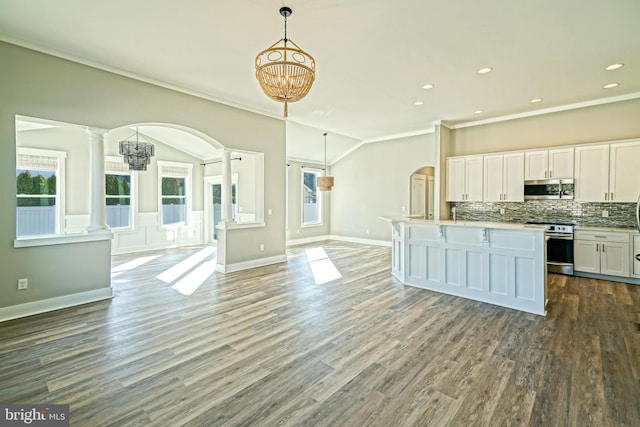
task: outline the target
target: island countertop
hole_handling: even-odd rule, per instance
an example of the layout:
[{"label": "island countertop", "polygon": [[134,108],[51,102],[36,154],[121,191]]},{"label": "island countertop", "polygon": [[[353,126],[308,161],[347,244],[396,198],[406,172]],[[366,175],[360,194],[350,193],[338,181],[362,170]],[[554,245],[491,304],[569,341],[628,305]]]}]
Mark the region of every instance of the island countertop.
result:
[{"label": "island countertop", "polygon": [[547,228],[545,225],[520,223],[492,222],[470,221],[437,220],[425,219],[424,217],[391,216],[380,216],[379,218],[386,221],[391,222],[421,223],[435,225],[455,226],[466,227],[485,228],[522,230],[526,229],[537,230],[544,230]]}]

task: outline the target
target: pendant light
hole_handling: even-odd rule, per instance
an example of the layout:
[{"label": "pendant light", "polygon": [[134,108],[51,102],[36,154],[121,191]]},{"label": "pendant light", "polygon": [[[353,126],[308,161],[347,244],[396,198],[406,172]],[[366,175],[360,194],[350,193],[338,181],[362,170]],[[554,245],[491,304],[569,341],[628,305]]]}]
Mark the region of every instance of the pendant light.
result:
[{"label": "pendant light", "polygon": [[260,52],[255,58],[256,76],[264,93],[275,101],[284,102],[284,117],[288,117],[288,103],[300,100],[307,95],[315,79],[315,59],[287,37],[287,19],[292,13],[292,9],[288,7],[282,7],[279,11],[284,18],[284,38],[279,40],[268,48]]},{"label": "pendant light", "polygon": [[129,164],[129,169],[136,171],[146,171],[151,161],[151,157],[155,155],[154,144],[139,140],[139,135],[138,128],[136,125],[135,141],[127,139],[119,142],[119,153],[124,156],[124,161]]},{"label": "pendant light", "polygon": [[317,176],[317,186],[320,191],[331,191],[334,185],[334,176],[327,176],[326,150],[327,146],[326,138],[327,134],[325,131],[324,136],[324,176]]}]

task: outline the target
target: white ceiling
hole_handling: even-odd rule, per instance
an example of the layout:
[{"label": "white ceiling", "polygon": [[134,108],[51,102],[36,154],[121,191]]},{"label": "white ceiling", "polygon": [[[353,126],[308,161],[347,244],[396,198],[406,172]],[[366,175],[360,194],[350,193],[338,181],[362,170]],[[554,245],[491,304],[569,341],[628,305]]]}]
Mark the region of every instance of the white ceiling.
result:
[{"label": "white ceiling", "polygon": [[[150,81],[277,117],[282,116],[282,105],[264,96],[254,76],[255,55],[283,37],[283,20],[277,10],[285,4],[294,10],[288,25],[288,36],[317,59],[317,77],[308,97],[289,106],[288,154],[294,158],[323,160],[323,132],[328,131],[328,163],[358,144],[393,136],[426,132],[439,119],[451,125],[589,102],[640,97],[640,0],[433,1],[423,0],[305,0],[165,1],[151,0],[92,2],[84,0],[1,0],[0,39]],[[626,65],[618,71],[604,71],[605,66],[619,61]],[[484,66],[494,67],[490,74],[480,75],[475,71]],[[615,89],[603,89],[603,85],[613,82],[621,84]],[[530,98],[543,97],[542,103],[530,104]],[[430,90],[421,89],[427,82],[436,85]],[[415,106],[414,101],[423,101],[425,105]]]}]

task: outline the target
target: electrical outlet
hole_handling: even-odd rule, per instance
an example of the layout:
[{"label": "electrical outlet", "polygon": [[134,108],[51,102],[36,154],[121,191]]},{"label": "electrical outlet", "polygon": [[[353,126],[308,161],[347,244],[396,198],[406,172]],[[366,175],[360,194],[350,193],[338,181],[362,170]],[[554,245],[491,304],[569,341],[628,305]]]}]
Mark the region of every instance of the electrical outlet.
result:
[{"label": "electrical outlet", "polygon": [[606,218],[609,217],[609,213],[608,210],[603,210],[602,213],[602,217]]},{"label": "electrical outlet", "polygon": [[28,288],[28,278],[18,279],[18,290],[24,290]]},{"label": "electrical outlet", "polygon": [[272,215],[272,209],[268,209],[268,215]]},{"label": "electrical outlet", "polygon": [[500,208],[500,213],[501,215],[505,215],[505,210],[504,208]]},{"label": "electrical outlet", "polygon": [[261,250],[259,251],[264,251],[264,244],[260,244],[259,248]]},{"label": "electrical outlet", "polygon": [[366,229],[366,234],[368,235],[370,232],[369,228]]},{"label": "electrical outlet", "polygon": [[406,209],[405,206],[401,206],[403,207],[400,209],[402,209],[402,213],[405,213]]}]

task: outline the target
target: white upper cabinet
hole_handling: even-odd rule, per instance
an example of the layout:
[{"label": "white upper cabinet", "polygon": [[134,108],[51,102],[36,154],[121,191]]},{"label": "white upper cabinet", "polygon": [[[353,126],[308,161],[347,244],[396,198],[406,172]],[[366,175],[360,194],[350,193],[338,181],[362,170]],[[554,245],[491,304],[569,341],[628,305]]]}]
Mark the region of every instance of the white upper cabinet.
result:
[{"label": "white upper cabinet", "polygon": [[524,188],[523,184],[524,176],[524,152],[519,153],[497,154],[484,156],[484,162],[483,197],[484,201],[511,201],[516,202],[524,200]]},{"label": "white upper cabinet", "polygon": [[483,188],[482,184],[483,176],[483,155],[473,156],[452,157],[447,159],[446,164],[446,201],[482,201],[482,192]]},{"label": "white upper cabinet", "polygon": [[640,193],[640,141],[633,141],[575,148],[575,199],[579,201],[600,202],[636,202]]},{"label": "white upper cabinet", "polygon": [[525,180],[533,180],[569,178],[574,178],[574,148],[557,148],[559,149],[525,151]]},{"label": "white upper cabinet", "polygon": [[590,145],[592,146],[578,147],[575,148],[575,197],[576,201],[604,202],[609,200],[609,145]]},{"label": "white upper cabinet", "polygon": [[623,143],[614,143],[610,145],[610,165],[609,186],[610,194],[609,201],[618,202],[636,202],[640,193],[640,141]]}]

